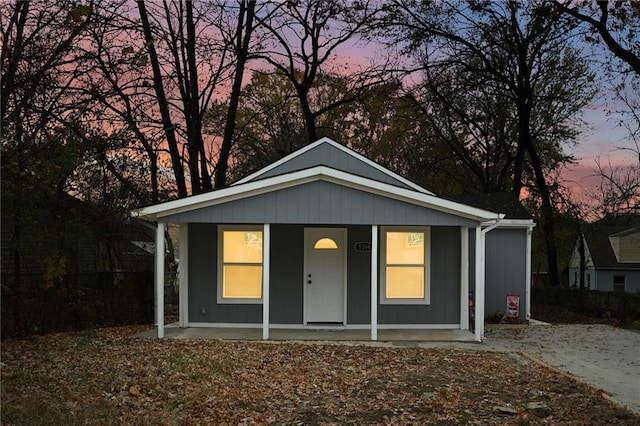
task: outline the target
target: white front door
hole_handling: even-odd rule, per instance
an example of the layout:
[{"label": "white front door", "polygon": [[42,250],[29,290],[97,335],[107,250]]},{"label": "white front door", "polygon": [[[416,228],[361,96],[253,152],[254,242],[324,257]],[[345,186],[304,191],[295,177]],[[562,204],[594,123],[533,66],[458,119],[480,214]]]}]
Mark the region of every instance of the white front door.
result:
[{"label": "white front door", "polygon": [[305,315],[306,323],[337,323],[344,324],[345,308],[346,256],[346,229],[338,228],[305,228],[305,273],[304,277],[305,295]]}]

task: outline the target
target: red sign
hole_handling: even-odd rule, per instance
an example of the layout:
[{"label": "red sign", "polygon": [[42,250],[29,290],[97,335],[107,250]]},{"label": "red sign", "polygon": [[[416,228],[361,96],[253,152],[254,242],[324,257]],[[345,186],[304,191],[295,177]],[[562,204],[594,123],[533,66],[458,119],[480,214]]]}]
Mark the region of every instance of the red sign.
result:
[{"label": "red sign", "polygon": [[507,319],[513,322],[517,322],[519,319],[519,295],[507,295],[507,304],[506,315]]}]

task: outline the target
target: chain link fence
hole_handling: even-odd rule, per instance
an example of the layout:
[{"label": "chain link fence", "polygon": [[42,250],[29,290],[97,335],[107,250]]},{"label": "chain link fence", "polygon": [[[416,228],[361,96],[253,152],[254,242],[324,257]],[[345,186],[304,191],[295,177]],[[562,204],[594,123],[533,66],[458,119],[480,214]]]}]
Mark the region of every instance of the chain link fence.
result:
[{"label": "chain link fence", "polygon": [[540,286],[534,286],[532,289],[532,303],[551,305],[567,309],[580,314],[601,318],[614,318],[625,324],[629,324],[640,321],[640,294],[613,292],[607,292],[564,287]]},{"label": "chain link fence", "polygon": [[154,315],[154,279],[152,270],[144,272],[111,272],[68,275],[54,283],[45,284],[41,275],[23,275],[18,277],[3,273],[2,280],[1,305],[2,309],[1,322],[2,337],[21,337],[29,335],[58,331],[81,330],[97,326],[142,323],[152,323]]}]

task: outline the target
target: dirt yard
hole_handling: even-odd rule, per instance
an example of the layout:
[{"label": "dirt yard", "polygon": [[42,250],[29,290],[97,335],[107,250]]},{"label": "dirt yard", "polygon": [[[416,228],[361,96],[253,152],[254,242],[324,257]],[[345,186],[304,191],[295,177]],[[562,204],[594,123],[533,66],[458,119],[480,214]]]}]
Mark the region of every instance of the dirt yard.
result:
[{"label": "dirt yard", "polygon": [[640,425],[640,417],[607,401],[597,391],[515,354],[490,352],[392,347],[186,340],[133,339],[129,337],[141,327],[107,328],[89,333],[64,333],[2,343],[1,386],[2,424],[391,424],[429,423],[466,424],[611,424]]}]

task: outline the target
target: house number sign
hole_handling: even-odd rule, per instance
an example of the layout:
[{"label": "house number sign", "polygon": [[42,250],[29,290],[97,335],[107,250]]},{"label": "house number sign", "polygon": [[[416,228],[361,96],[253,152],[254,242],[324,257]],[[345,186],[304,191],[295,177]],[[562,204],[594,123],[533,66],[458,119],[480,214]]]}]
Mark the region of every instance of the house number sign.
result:
[{"label": "house number sign", "polygon": [[355,242],[354,245],[355,250],[361,252],[371,252],[371,243],[369,242]]}]

